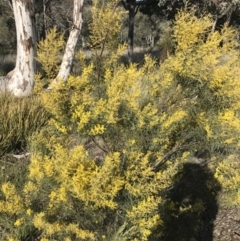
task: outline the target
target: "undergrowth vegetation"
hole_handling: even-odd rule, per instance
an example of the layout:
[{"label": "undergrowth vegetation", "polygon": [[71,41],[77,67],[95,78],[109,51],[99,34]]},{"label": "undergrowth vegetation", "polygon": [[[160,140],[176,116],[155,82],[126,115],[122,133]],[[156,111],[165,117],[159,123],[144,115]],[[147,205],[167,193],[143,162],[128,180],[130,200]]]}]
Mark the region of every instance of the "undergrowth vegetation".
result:
[{"label": "undergrowth vegetation", "polygon": [[30,97],[26,98],[17,98],[11,95],[7,94],[0,94],[0,121],[0,156],[7,152],[21,152],[26,150],[28,138],[36,131],[41,129],[47,122],[50,118],[50,113],[48,113],[42,103],[41,99],[35,96]]},{"label": "undergrowth vegetation", "polygon": [[[45,108],[51,115],[51,120],[36,134],[30,138],[31,158],[26,176],[21,185],[9,179],[2,179],[0,198],[1,225],[4,230],[2,236],[3,240],[31,240],[38,238],[42,241],[53,240],[113,240],[117,241],[138,240],[195,240],[205,231],[202,222],[209,226],[206,235],[211,235],[212,221],[216,216],[218,205],[217,195],[222,190],[229,198],[225,201],[232,205],[240,205],[240,194],[237,188],[240,183],[239,163],[237,157],[240,129],[239,112],[240,108],[239,53],[235,30],[224,26],[221,31],[211,32],[213,21],[211,16],[195,17],[192,11],[179,11],[173,26],[173,40],[175,44],[175,51],[160,65],[147,55],[142,66],[134,64],[127,66],[117,62],[126,46],[116,46],[115,38],[119,22],[119,15],[110,4],[101,12],[107,16],[104,20],[112,22],[103,26],[108,34],[100,47],[108,49],[108,55],[103,55],[97,51],[90,64],[84,61],[83,54],[79,54],[81,63],[81,75],[69,77],[68,82],[56,84],[51,92],[37,91]],[[43,76],[36,81],[45,81]],[[38,111],[34,116],[44,114]]]}]

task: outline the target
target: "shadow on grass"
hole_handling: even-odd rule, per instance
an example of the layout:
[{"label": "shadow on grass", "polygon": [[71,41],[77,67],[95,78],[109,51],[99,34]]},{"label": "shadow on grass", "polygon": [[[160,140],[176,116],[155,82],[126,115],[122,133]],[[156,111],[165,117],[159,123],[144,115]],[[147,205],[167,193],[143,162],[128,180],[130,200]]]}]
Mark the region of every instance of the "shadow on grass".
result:
[{"label": "shadow on grass", "polygon": [[213,241],[213,235],[214,221],[218,212],[217,195],[221,188],[219,182],[215,179],[213,174],[207,166],[201,166],[200,164],[190,163],[186,163],[183,167],[175,176],[173,185],[167,194],[166,201],[163,212],[161,212],[163,223],[161,230],[156,230],[155,234],[152,240],[171,241]]}]

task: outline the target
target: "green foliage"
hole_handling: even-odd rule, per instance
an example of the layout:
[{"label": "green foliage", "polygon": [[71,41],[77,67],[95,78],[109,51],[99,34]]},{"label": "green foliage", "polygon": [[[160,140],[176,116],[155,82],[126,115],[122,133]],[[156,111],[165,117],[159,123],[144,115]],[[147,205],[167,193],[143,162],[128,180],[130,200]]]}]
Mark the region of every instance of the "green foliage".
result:
[{"label": "green foliage", "polygon": [[[27,173],[29,162],[29,158],[23,158],[19,160],[10,155],[1,156],[0,161],[0,165],[1,169],[0,176],[0,183],[10,183],[14,185],[12,191],[14,191],[14,186],[18,190],[23,188],[27,178]],[[1,213],[0,218],[0,223],[2,227],[0,233],[1,240],[12,240],[7,238],[10,236],[9,228],[14,236],[14,232],[15,234],[22,237],[22,240],[28,240],[31,235],[32,239],[35,235],[36,238],[39,235],[36,228],[32,225],[27,226],[24,228],[14,224],[15,221],[13,217],[14,214],[5,213]],[[15,210],[15,207],[8,206],[9,208]],[[21,223],[21,220],[17,220],[16,224]],[[12,229],[13,225],[16,228]],[[2,194],[0,198],[2,201]],[[8,207],[6,205],[4,208]],[[5,184],[5,188],[7,187]]]},{"label": "green foliage", "polygon": [[0,23],[1,29],[0,27],[1,32],[0,43],[0,54],[6,54],[6,50],[10,51],[9,50],[9,49],[11,46],[11,42],[8,40],[11,40],[11,34],[8,27],[6,20],[6,19],[3,18],[5,17],[0,17]]},{"label": "green foliage", "polygon": [[21,98],[17,98],[10,95],[0,94],[0,107],[1,105],[0,113],[0,117],[1,121],[0,126],[0,155],[7,152],[17,150],[23,150],[26,148],[27,142],[28,137],[32,135],[36,131],[37,131],[45,125],[50,118],[50,114],[46,111],[44,107],[41,103],[41,100],[37,97]]},{"label": "green foliage", "polygon": [[60,66],[60,58],[61,50],[63,49],[64,43],[63,34],[58,33],[56,28],[54,28],[49,30],[45,40],[41,41],[37,46],[37,58],[36,58],[39,63],[41,63],[41,69],[42,71],[36,75],[36,77],[34,91],[37,92],[42,89],[44,85],[49,84],[51,80],[55,78],[57,76]]},{"label": "green foliage", "polygon": [[[8,180],[2,184],[0,206],[1,217],[10,219],[8,228],[10,237],[20,240],[24,238],[18,228],[25,230],[30,227],[39,231],[42,241],[53,240],[126,240],[160,240],[170,236],[167,228],[172,219],[178,227],[177,218],[183,221],[181,225],[191,220],[191,227],[186,230],[187,234],[176,233],[175,237],[193,241],[201,231],[201,221],[208,220],[210,215],[209,208],[215,207],[212,218],[216,214],[217,196],[222,184],[223,189],[230,188],[235,190],[239,182],[235,164],[230,168],[231,176],[230,180],[224,173],[226,163],[229,159],[228,154],[238,146],[240,130],[239,111],[239,53],[235,30],[224,26],[221,32],[211,32],[212,20],[210,16],[194,17],[193,12],[180,11],[173,25],[173,40],[175,44],[175,53],[170,54],[167,60],[160,66],[148,56],[145,56],[145,62],[142,66],[117,64],[124,47],[120,46],[117,50],[111,51],[116,35],[115,29],[118,25],[119,17],[112,9],[113,4],[101,12],[96,8],[97,14],[102,14],[104,21],[103,29],[96,29],[97,24],[93,22],[91,26],[97,31],[94,41],[102,44],[102,51],[106,42],[102,37],[105,29],[109,30],[109,46],[107,58],[100,54],[103,59],[99,66],[99,58],[94,58],[88,65],[84,62],[82,53],[78,56],[82,59],[81,76],[70,76],[67,83],[58,83],[51,92],[41,92],[44,107],[51,113],[52,117],[47,127],[42,129],[39,134],[32,137],[32,155],[25,184],[18,188]],[[210,167],[204,166],[206,160],[192,157],[206,149],[212,156]],[[183,183],[187,183],[187,188],[179,194]],[[234,196],[234,203],[239,203],[239,194]],[[111,22],[115,28],[108,28]],[[229,180],[228,185],[224,185],[225,180]],[[94,22],[99,19],[93,15]],[[210,198],[212,204],[206,204]]]},{"label": "green foliage", "polygon": [[9,7],[7,3],[8,2],[1,1],[0,6],[0,29],[1,33],[0,38],[0,55],[2,55],[12,53],[12,51],[16,49],[15,45],[16,39],[16,35],[14,29],[15,23],[14,25],[13,13]]},{"label": "green foliage", "polygon": [[217,2],[213,0],[199,0],[201,1],[191,0],[187,1],[183,0],[175,0],[171,1],[165,0],[159,0],[158,6],[163,9],[164,9],[166,13],[171,14],[174,12],[178,11],[178,8],[183,7],[187,4],[191,6],[195,5],[195,10],[199,13],[209,13],[213,15],[218,15],[218,17],[226,15],[239,9],[240,4],[240,0],[229,0],[218,2]]},{"label": "green foliage", "polygon": [[121,11],[117,10],[118,1],[108,1],[100,4],[100,2],[95,0],[93,3],[91,10],[92,12],[92,21],[89,27],[90,27],[90,35],[91,43],[90,47],[93,49],[95,48],[102,49],[106,50],[110,48],[117,47],[118,43],[118,39],[117,39],[121,25],[121,21],[123,13],[123,11]]},{"label": "green foliage", "polygon": [[[103,74],[104,70],[108,66],[112,66],[118,63],[119,56],[123,54],[126,49],[126,46],[119,46],[118,42],[118,38],[121,27],[121,24],[123,16],[123,11],[118,9],[118,1],[114,0],[99,2],[101,1],[94,0],[91,8],[92,16],[92,20],[89,25],[90,35],[89,34],[90,42],[89,47],[91,48],[92,54],[92,61],[95,65],[97,77],[98,81]],[[113,54],[114,51],[117,54]]]},{"label": "green foliage", "polygon": [[240,167],[239,159],[236,154],[232,154],[234,155],[230,155],[220,162],[217,167],[215,174],[215,176],[223,186],[223,192],[221,197],[222,199],[222,204],[228,206],[234,206],[232,205],[239,206],[240,204],[240,192],[239,188],[240,184],[240,170],[239,165]]},{"label": "green foliage", "polygon": [[174,41],[173,34],[173,30],[170,21],[166,21],[161,24],[161,38],[157,41],[156,45],[160,47],[160,62],[166,61],[164,60],[167,59],[168,55],[173,53],[176,46],[175,39]]}]

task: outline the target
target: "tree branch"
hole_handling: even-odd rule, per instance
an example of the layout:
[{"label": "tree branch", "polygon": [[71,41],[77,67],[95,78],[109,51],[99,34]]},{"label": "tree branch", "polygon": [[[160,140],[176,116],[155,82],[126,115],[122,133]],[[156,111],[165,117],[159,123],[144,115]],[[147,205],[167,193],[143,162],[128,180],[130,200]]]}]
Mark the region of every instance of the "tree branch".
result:
[{"label": "tree branch", "polygon": [[153,167],[154,171],[157,172],[161,166],[165,164],[170,157],[175,153],[179,151],[186,150],[195,145],[193,144],[185,144],[187,145],[177,146],[175,147],[164,155],[161,159],[162,160],[160,160],[156,163],[155,164]]},{"label": "tree branch", "polygon": [[11,9],[13,12],[13,7],[11,1],[9,0],[4,0],[8,5]]},{"label": "tree branch", "polygon": [[138,6],[135,6],[134,13],[134,17],[136,15],[140,7],[140,5],[136,5]]},{"label": "tree branch", "polygon": [[123,6],[125,9],[125,10],[129,10],[129,4],[128,4],[123,0],[121,2]]},{"label": "tree branch", "polygon": [[107,150],[100,146],[98,142],[93,138],[95,137],[90,136],[90,137],[92,141],[97,147],[103,151],[103,152],[108,153],[108,150]]}]

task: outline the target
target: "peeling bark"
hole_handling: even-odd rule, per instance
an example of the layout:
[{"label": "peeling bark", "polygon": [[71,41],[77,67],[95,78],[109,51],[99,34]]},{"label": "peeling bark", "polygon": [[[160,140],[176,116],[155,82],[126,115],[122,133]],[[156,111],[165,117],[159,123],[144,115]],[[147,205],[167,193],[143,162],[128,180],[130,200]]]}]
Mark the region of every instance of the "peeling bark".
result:
[{"label": "peeling bark", "polygon": [[14,13],[15,21],[17,36],[17,51],[16,64],[14,70],[9,73],[4,77],[0,77],[0,91],[7,91],[12,93],[16,96],[25,96],[30,95],[33,87],[34,82],[35,66],[35,33],[34,26],[35,28],[34,15],[34,0],[13,0],[12,3]]},{"label": "peeling bark", "polygon": [[56,78],[53,82],[52,84],[60,80],[65,81],[67,81],[68,75],[69,75],[73,60],[75,48],[79,37],[82,26],[82,22],[83,22],[82,18],[83,6],[84,0],[74,0],[73,17],[73,25],[67,42],[64,55],[62,61],[59,72]]}]

